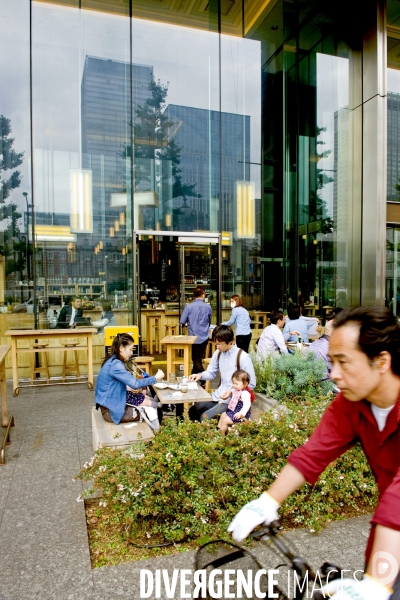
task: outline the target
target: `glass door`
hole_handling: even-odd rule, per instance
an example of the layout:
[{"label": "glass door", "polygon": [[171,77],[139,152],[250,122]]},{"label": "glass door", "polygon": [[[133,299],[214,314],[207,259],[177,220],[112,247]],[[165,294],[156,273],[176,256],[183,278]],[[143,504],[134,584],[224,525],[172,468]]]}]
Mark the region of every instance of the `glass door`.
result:
[{"label": "glass door", "polygon": [[158,336],[160,340],[167,335],[174,335],[180,332],[179,320],[185,306],[193,300],[193,293],[196,287],[204,288],[206,299],[212,309],[212,324],[219,322],[218,313],[219,309],[220,271],[218,266],[220,261],[219,236],[184,233],[173,235],[169,232],[145,231],[136,231],[137,241],[137,269],[135,291],[137,299],[138,313],[134,321],[139,324],[142,345],[145,353],[152,347],[151,354],[162,352],[161,344],[149,344],[151,334],[149,330],[151,319],[157,317]]},{"label": "glass door", "polygon": [[181,315],[186,305],[192,301],[194,289],[199,287],[204,289],[206,298],[205,301],[211,305],[212,309],[212,323],[217,324],[218,304],[218,245],[216,242],[212,243],[195,243],[186,241],[179,244],[180,310]]}]

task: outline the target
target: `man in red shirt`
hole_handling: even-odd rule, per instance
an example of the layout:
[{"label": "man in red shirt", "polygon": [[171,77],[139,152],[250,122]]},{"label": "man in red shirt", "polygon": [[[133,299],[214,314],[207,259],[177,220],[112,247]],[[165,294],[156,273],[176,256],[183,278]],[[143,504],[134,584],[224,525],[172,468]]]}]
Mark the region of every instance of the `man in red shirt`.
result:
[{"label": "man in red shirt", "polygon": [[327,466],[356,443],[360,441],[376,480],[380,495],[378,505],[372,519],[372,524],[366,552],[368,578],[358,581],[349,582],[348,596],[343,591],[334,598],[350,598],[355,591],[359,599],[386,600],[391,594],[390,587],[396,578],[400,563],[400,326],[395,316],[386,308],[373,307],[355,309],[341,312],[335,319],[329,346],[329,355],[332,365],[331,378],[341,391],[325,412],[320,423],[306,444],[295,450],[288,458],[288,463],[268,490],[257,499],[244,506],[235,517],[228,529],[237,541],[241,541],[258,525],[268,523],[277,518],[277,510],[282,502],[305,482],[314,484]]}]

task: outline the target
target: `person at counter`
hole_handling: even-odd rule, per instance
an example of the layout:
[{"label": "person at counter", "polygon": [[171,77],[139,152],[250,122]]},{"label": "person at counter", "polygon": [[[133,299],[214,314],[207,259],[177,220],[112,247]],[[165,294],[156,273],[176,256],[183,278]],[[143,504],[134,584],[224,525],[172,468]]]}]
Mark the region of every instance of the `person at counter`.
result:
[{"label": "person at counter", "polygon": [[65,304],[61,309],[58,317],[57,322],[56,328],[62,328],[64,329],[75,328],[78,321],[80,319],[83,317],[83,310],[81,306],[82,302],[80,298],[74,295],[70,298],[70,302]]},{"label": "person at counter", "polygon": [[180,319],[180,324],[183,326],[188,325],[188,331],[190,336],[197,336],[197,340],[192,346],[192,359],[193,365],[192,370],[192,374],[203,373],[203,367],[202,360],[208,343],[212,312],[211,306],[205,302],[205,293],[204,288],[196,287],[193,292],[193,303],[186,305]]},{"label": "person at counter", "polygon": [[101,319],[97,321],[92,321],[92,325],[98,328],[97,333],[104,333],[104,327],[109,326],[116,326],[117,324],[115,316],[111,308],[111,302],[102,299],[101,304],[102,310]]},{"label": "person at counter", "polygon": [[[133,338],[129,334],[124,333],[116,335],[113,342],[110,355],[105,358],[98,376],[95,393],[96,409],[100,409],[104,420],[116,424],[138,420],[136,408],[126,402],[130,399],[131,393],[158,382],[164,378],[164,373],[159,369],[155,376],[146,377],[145,381],[136,378],[124,367],[132,355],[134,344]],[[158,409],[161,404],[145,396],[137,406],[151,406]]]}]

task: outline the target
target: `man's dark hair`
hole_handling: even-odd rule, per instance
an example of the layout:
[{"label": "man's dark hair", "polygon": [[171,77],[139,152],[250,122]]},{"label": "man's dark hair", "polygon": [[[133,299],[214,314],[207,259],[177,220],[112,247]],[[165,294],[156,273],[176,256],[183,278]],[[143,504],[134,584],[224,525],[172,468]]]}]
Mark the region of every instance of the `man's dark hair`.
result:
[{"label": "man's dark hair", "polygon": [[290,304],[288,308],[288,315],[290,320],[297,320],[300,316],[300,308],[298,304]]},{"label": "man's dark hair", "polygon": [[218,325],[213,331],[212,337],[214,341],[218,342],[219,341],[228,344],[233,341],[234,337],[234,333],[230,326],[222,325]]},{"label": "man's dark hair", "polygon": [[200,287],[196,287],[195,289],[194,287],[193,294],[194,298],[199,298],[204,295],[205,295],[205,291],[204,289]]},{"label": "man's dark hair", "polygon": [[334,318],[334,330],[349,324],[354,324],[359,326],[359,336],[358,345],[361,351],[371,360],[377,357],[380,353],[385,351],[390,354],[392,361],[392,370],[395,375],[400,376],[400,326],[396,317],[389,309],[382,307],[360,307],[352,309],[343,310]]},{"label": "man's dark hair", "polygon": [[101,303],[101,304],[103,311],[111,311],[111,302],[106,300],[102,300]]},{"label": "man's dark hair", "polygon": [[282,311],[276,310],[272,310],[270,314],[270,320],[271,324],[277,324],[277,322],[283,319],[284,319],[284,315]]},{"label": "man's dark hair", "polygon": [[339,313],[343,311],[343,308],[337,307],[333,309],[333,310],[326,314],[326,321],[329,321],[335,318]]},{"label": "man's dark hair", "polygon": [[76,300],[81,300],[80,296],[78,295],[72,295],[71,297],[70,295],[69,302],[71,304]]}]

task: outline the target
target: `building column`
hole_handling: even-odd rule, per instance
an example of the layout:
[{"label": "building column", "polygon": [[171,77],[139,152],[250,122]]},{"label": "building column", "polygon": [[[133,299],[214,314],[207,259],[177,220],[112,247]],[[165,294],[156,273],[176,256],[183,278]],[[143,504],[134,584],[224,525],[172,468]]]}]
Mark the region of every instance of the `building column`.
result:
[{"label": "building column", "polygon": [[363,41],[363,156],[362,194],[361,289],[361,305],[384,305],[385,292],[386,210],[387,137],[387,100],[386,77],[387,48],[386,27],[386,0],[376,0],[366,3],[365,30]]}]

